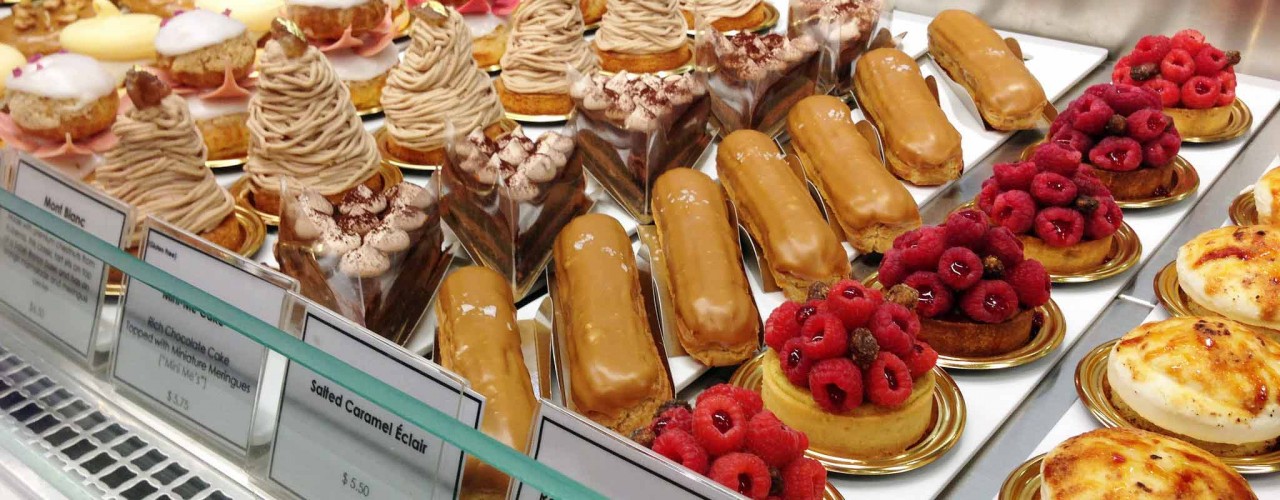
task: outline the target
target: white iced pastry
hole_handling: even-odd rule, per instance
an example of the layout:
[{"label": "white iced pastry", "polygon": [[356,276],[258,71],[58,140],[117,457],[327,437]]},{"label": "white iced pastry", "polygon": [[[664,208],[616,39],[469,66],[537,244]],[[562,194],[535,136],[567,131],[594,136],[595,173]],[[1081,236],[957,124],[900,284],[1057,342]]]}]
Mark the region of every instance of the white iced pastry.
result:
[{"label": "white iced pastry", "polygon": [[156,53],[166,56],[175,56],[190,53],[203,48],[212,46],[242,35],[248,29],[244,23],[229,16],[201,9],[184,12],[169,19],[159,30],[154,41]]},{"label": "white iced pastry", "polygon": [[399,54],[395,45],[389,45],[378,53],[368,57],[359,55],[351,49],[341,49],[323,53],[341,81],[348,82],[359,82],[372,80],[389,72],[399,61]]},{"label": "white iced pastry", "polygon": [[6,89],[52,99],[75,99],[80,106],[89,104],[100,98],[116,91],[116,80],[104,67],[100,62],[89,56],[71,53],[61,53],[44,57],[21,67],[7,76]]}]

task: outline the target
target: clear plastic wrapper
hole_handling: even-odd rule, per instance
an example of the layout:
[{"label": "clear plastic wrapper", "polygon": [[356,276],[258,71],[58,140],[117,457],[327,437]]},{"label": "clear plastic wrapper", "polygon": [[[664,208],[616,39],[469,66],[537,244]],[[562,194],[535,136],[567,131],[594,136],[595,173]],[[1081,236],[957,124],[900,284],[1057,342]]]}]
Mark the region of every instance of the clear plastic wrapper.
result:
[{"label": "clear plastic wrapper", "polygon": [[544,133],[536,141],[528,138],[519,127],[498,137],[488,137],[479,129],[455,136],[447,145],[448,160],[441,170],[442,191],[441,208],[443,218],[473,260],[500,273],[508,279],[517,300],[526,296],[549,261],[555,237],[567,222],[591,209],[592,201],[586,196],[582,154],[575,144],[572,130]]},{"label": "clear plastic wrapper", "polygon": [[289,179],[284,179],[281,186],[282,210],[279,237],[275,252],[281,271],[299,280],[302,294],[320,304],[397,343],[406,341],[424,315],[452,258],[444,242],[438,202],[440,189],[433,180],[425,187],[403,182],[377,193],[362,185],[330,199]]},{"label": "clear plastic wrapper", "polygon": [[836,90],[842,92],[850,88],[854,68],[853,64],[869,47],[877,32],[890,26],[894,4],[894,0],[789,0],[788,33],[792,38],[804,33],[814,33],[823,47],[822,56],[823,60],[819,83],[821,91]]},{"label": "clear plastic wrapper", "polygon": [[570,93],[577,108],[570,122],[576,132],[576,143],[583,156],[584,166],[619,203],[643,225],[651,222],[649,202],[653,183],[659,175],[672,168],[693,165],[706,150],[713,135],[709,124],[710,100],[707,96],[705,72],[696,71],[677,75],[616,73],[611,75],[599,73],[586,75],[570,71]]},{"label": "clear plastic wrapper", "polygon": [[820,56],[820,40],[825,40],[817,26],[812,24],[799,26],[790,35],[774,34],[760,35],[744,31],[722,33],[701,19],[694,42],[698,66],[706,71],[712,111],[724,135],[740,129],[755,129],[774,136],[783,128],[787,111],[799,100],[815,93],[821,64],[831,60]]}]

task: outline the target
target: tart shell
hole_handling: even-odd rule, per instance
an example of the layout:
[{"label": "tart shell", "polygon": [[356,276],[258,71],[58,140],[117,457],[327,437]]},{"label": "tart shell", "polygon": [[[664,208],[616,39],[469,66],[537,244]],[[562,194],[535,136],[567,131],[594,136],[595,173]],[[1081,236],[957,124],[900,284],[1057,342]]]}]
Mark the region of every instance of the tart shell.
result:
[{"label": "tart shell", "polygon": [[1033,328],[1034,310],[1026,309],[1004,322],[992,324],[965,320],[957,321],[946,319],[920,318],[921,327],[919,337],[941,354],[954,357],[987,357],[1005,354],[1025,345],[1029,342]]},{"label": "tart shell", "polygon": [[1029,235],[1019,235],[1024,247],[1024,254],[1027,259],[1039,260],[1050,274],[1071,274],[1099,268],[1106,262],[1111,252],[1113,236],[1091,241],[1083,241],[1067,247],[1058,247],[1052,246],[1037,237]]}]

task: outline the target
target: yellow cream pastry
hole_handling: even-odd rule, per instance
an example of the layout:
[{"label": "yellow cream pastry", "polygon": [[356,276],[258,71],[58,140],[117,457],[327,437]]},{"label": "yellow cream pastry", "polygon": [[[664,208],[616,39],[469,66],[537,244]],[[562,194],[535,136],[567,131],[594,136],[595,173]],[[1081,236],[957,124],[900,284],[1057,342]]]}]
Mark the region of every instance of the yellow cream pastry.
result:
[{"label": "yellow cream pastry", "polygon": [[157,56],[154,44],[161,22],[161,17],[148,14],[131,14],[117,16],[97,17],[79,20],[64,28],[59,39],[63,48],[70,52],[87,55],[98,60],[116,77],[118,82],[122,82],[127,71],[137,65],[148,65],[155,61]]},{"label": "yellow cream pastry", "polygon": [[1260,226],[1224,227],[1208,231],[1192,239],[1179,249],[1176,266],[1180,287],[1195,304],[1218,315],[1263,329],[1274,336],[1280,328],[1280,254],[1276,251],[1280,246],[1280,227]]},{"label": "yellow cream pastry", "polygon": [[1142,430],[1126,428],[1105,428],[1079,435],[1065,441],[1054,448],[1044,457],[1041,467],[1042,482],[1039,494],[1041,500],[1179,499],[1223,499],[1242,500],[1257,499],[1249,485],[1240,474],[1210,454],[1182,441]]},{"label": "yellow cream pastry", "polygon": [[1265,173],[1254,186],[1253,193],[1259,224],[1275,224],[1280,221],[1277,217],[1280,216],[1280,164]]},{"label": "yellow cream pastry", "polygon": [[1137,427],[1183,439],[1219,456],[1243,456],[1260,454],[1275,449],[1280,439],[1280,401],[1274,396],[1280,393],[1280,343],[1237,322],[1218,318],[1180,317],[1141,325],[1127,334],[1113,347],[1108,361],[1107,380],[1111,388],[1110,397],[1126,418]]},{"label": "yellow cream pastry", "polygon": [[250,33],[255,39],[259,39],[270,31],[272,21],[279,16],[285,0],[196,0],[194,4],[197,8],[221,13],[229,10],[232,18],[240,21],[246,25]]},{"label": "yellow cream pastry", "polygon": [[[12,73],[14,69],[22,66],[27,63],[27,58],[19,51],[11,45],[4,44],[0,44],[0,78],[7,80],[8,75]],[[5,86],[4,81],[0,79],[0,93],[4,90]]]}]

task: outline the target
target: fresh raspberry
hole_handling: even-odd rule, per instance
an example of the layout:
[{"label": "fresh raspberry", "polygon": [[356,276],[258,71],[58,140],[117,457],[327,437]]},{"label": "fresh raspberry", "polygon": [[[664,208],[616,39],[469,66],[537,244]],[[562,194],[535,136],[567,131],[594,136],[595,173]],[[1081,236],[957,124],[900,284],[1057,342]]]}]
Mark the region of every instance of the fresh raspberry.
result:
[{"label": "fresh raspberry", "polygon": [[1082,166],[1080,170],[1072,179],[1077,186],[1079,195],[1098,196],[1110,196],[1109,188],[1098,178],[1091,167],[1087,166]]},{"label": "fresh raspberry", "polygon": [[1088,217],[1084,235],[1090,240],[1102,239],[1115,233],[1123,222],[1123,213],[1112,197],[1098,198],[1099,205]]},{"label": "fresh raspberry", "polygon": [[1032,179],[1037,172],[1036,164],[1031,162],[1018,162],[1016,163],[997,163],[993,168],[994,179],[997,181],[998,185],[1001,190],[1025,190],[1029,188]]},{"label": "fresh raspberry", "polygon": [[778,354],[783,372],[792,384],[802,388],[808,388],[808,376],[815,361],[805,356],[801,348],[803,340],[797,337],[789,340],[785,343],[782,351]]},{"label": "fresh raspberry", "polygon": [[833,413],[846,413],[861,405],[863,397],[863,390],[861,376],[861,372],[851,359],[844,357],[821,360],[814,365],[809,377],[809,387],[815,402],[826,411]]},{"label": "fresh raspberry", "polygon": [[876,290],[869,289],[860,283],[852,280],[842,280],[832,287],[827,299],[828,311],[840,319],[843,327],[847,330],[859,327],[865,326],[869,320],[878,302],[882,300],[882,294]]},{"label": "fresh raspberry", "polygon": [[1078,169],[1082,159],[1082,151],[1071,149],[1055,142],[1046,142],[1035,149],[1032,158],[1033,163],[1043,172],[1053,172],[1069,178],[1074,175]]},{"label": "fresh raspberry", "polygon": [[[1219,77],[1220,87],[1220,91],[1219,96],[1216,102],[1216,106],[1227,106],[1232,104],[1236,98],[1236,93],[1234,87],[1234,81],[1230,84],[1230,88],[1228,88],[1228,83],[1223,79]],[[1222,75],[1227,75],[1227,73],[1222,73]],[[1230,77],[1234,80],[1234,76]]]},{"label": "fresh raspberry", "polygon": [[996,199],[993,211],[990,215],[994,223],[1007,228],[1016,233],[1024,232],[1030,228],[1033,222],[1036,211],[1036,204],[1032,196],[1025,191],[1017,190],[1011,190],[1000,194]]},{"label": "fresh raspberry", "polygon": [[1228,63],[1225,53],[1219,49],[1210,45],[1205,45],[1194,55],[1195,71],[1195,75],[1212,77],[1217,75]]},{"label": "fresh raspberry", "polygon": [[1103,131],[1108,121],[1116,112],[1101,98],[1087,94],[1078,99],[1070,106],[1077,112],[1072,123],[1072,128],[1090,135],[1096,135]]},{"label": "fresh raspberry", "polygon": [[925,226],[914,230],[906,234],[917,233],[914,237],[910,238],[902,247],[898,249],[908,270],[932,269],[940,256],[945,249],[947,240],[945,230],[936,226]]},{"label": "fresh raspberry", "polygon": [[[932,318],[948,313],[953,305],[953,299],[951,291],[937,274],[930,272],[918,271],[907,277],[903,283],[917,291],[918,295],[916,306],[916,313],[923,317]],[[948,250],[969,250],[957,247]]]},{"label": "fresh raspberry", "polygon": [[980,192],[975,202],[978,208],[985,213],[990,213],[994,211],[994,203],[995,199],[1001,192],[999,184],[995,178],[991,177],[983,181]]},{"label": "fresh raspberry", "polygon": [[982,265],[980,257],[971,249],[962,247],[953,247],[944,252],[938,264],[937,273],[938,278],[949,288],[955,290],[964,290],[974,285],[982,276]]},{"label": "fresh raspberry", "polygon": [[906,353],[912,341],[918,333],[920,328],[919,320],[914,313],[902,305],[891,303],[883,303],[877,310],[873,316],[870,325],[870,329],[879,346],[881,352],[890,352],[901,355]]},{"label": "fresh raspberry", "polygon": [[745,453],[731,453],[715,459],[707,476],[718,483],[753,500],[763,500],[768,497],[772,484],[769,470],[767,464],[759,457]]},{"label": "fresh raspberry", "polygon": [[1064,128],[1051,136],[1051,141],[1067,149],[1078,151],[1083,153],[1088,151],[1093,146],[1093,140],[1086,134],[1080,131],[1069,128]]},{"label": "fresh raspberry", "polygon": [[1014,233],[1003,227],[992,227],[987,233],[983,250],[979,255],[984,256],[995,256],[1007,269],[1021,262],[1024,258],[1023,244]]},{"label": "fresh raspberry", "polygon": [[747,434],[745,450],[759,457],[768,465],[772,467],[782,467],[801,456],[806,449],[800,447],[803,434],[787,426],[776,417],[772,412],[762,411],[750,419],[747,425]]},{"label": "fresh raspberry", "polygon": [[722,383],[711,387],[700,393],[696,401],[700,403],[705,398],[716,396],[726,396],[735,400],[742,408],[746,416],[750,418],[762,410],[763,410],[763,402],[759,393],[742,387]]},{"label": "fresh raspberry", "polygon": [[842,356],[848,349],[848,338],[841,319],[829,313],[821,313],[809,319],[802,328],[800,337],[802,341],[801,348],[805,356],[810,359],[819,360]]},{"label": "fresh raspberry", "polygon": [[910,354],[902,360],[907,366],[913,378],[922,376],[934,368],[938,359],[938,353],[927,343],[917,340],[913,345]]},{"label": "fresh raspberry", "polygon": [[946,232],[948,245],[973,248],[979,244],[989,225],[986,215],[981,210],[967,209],[951,213],[947,218],[943,226]]},{"label": "fresh raspberry", "polygon": [[1200,32],[1194,29],[1185,29],[1176,33],[1171,39],[1171,44],[1172,48],[1184,50],[1192,54],[1198,53],[1205,44],[1205,36]]},{"label": "fresh raspberry", "polygon": [[674,461],[699,474],[706,475],[709,469],[709,457],[706,451],[698,445],[694,437],[683,429],[670,429],[656,437],[653,443],[652,450],[657,453]]},{"label": "fresh raspberry", "polygon": [[1166,165],[1173,161],[1176,157],[1180,149],[1181,143],[1181,139],[1180,135],[1175,128],[1170,128],[1156,139],[1147,143],[1143,148],[1145,164],[1149,166],[1156,167]]},{"label": "fresh raspberry", "polygon": [[986,323],[1000,323],[1007,320],[1018,311],[1019,298],[1013,286],[1004,281],[996,280],[985,280],[980,282],[964,294],[960,300],[961,310],[970,318],[976,321]]},{"label": "fresh raspberry", "polygon": [[1066,206],[1073,202],[1077,195],[1077,186],[1066,176],[1046,171],[1037,175],[1033,180],[1030,192],[1033,198],[1042,205],[1057,206]]},{"label": "fresh raspberry", "polygon": [[[873,403],[881,406],[890,407],[900,406],[908,399],[913,387],[913,382],[910,370],[898,355],[882,351],[864,374],[864,386],[866,390],[868,399]],[[907,352],[913,350],[909,345]]]},{"label": "fresh raspberry", "polygon": [[1144,109],[1135,112],[1128,117],[1126,121],[1126,127],[1129,137],[1137,141],[1144,143],[1161,135],[1169,125],[1170,121],[1169,117],[1158,109]]},{"label": "fresh raspberry", "polygon": [[1060,130],[1065,129],[1069,129],[1071,124],[1075,118],[1076,112],[1073,108],[1069,107],[1062,111],[1058,116],[1050,125],[1048,136],[1053,136]]},{"label": "fresh raspberry", "polygon": [[1182,85],[1182,92],[1181,96],[1183,105],[1188,108],[1195,109],[1206,109],[1215,106],[1220,95],[1221,83],[1211,77],[1203,76],[1197,76],[1190,79]]},{"label": "fresh raspberry", "polygon": [[1133,139],[1126,137],[1112,137],[1103,138],[1090,152],[1089,157],[1090,161],[1095,167],[1111,171],[1131,171],[1137,169],[1141,164],[1143,158],[1141,145]]},{"label": "fresh raspberry", "polygon": [[891,287],[900,283],[910,272],[902,262],[900,251],[892,250],[885,255],[881,262],[878,273],[878,280],[884,287]]},{"label": "fresh raspberry", "polygon": [[1006,274],[1006,279],[1016,292],[1019,302],[1023,307],[1028,309],[1038,307],[1048,302],[1050,295],[1051,280],[1046,270],[1039,261],[1032,259],[1026,259]]},{"label": "fresh raspberry", "polygon": [[1233,68],[1226,68],[1228,69],[1218,74],[1216,77],[1220,82],[1223,91],[1231,91],[1234,98],[1234,92],[1237,86],[1237,79]]},{"label": "fresh raspberry", "polygon": [[1082,240],[1084,229],[1084,220],[1082,214],[1072,209],[1059,207],[1052,207],[1041,210],[1035,221],[1035,235],[1051,246],[1058,247],[1067,247],[1075,244]]},{"label": "fresh raspberry", "polygon": [[1180,85],[1171,81],[1162,79],[1154,79],[1143,82],[1143,86],[1157,93],[1160,99],[1162,107],[1176,107],[1181,101],[1181,89]]},{"label": "fresh raspberry", "polygon": [[1113,69],[1111,77],[1111,82],[1116,83],[1135,84],[1139,83],[1134,80],[1132,76],[1132,66],[1127,64],[1123,65],[1118,63]]},{"label": "fresh raspberry", "polygon": [[774,350],[780,352],[784,343],[788,340],[795,337],[799,334],[801,324],[796,317],[802,305],[796,302],[787,301],[783,303],[771,312],[765,323],[765,343]]},{"label": "fresh raspberry", "polygon": [[1177,84],[1181,84],[1191,77],[1195,75],[1196,65],[1191,54],[1185,50],[1179,49],[1172,49],[1160,63],[1161,76],[1165,79]]},{"label": "fresh raspberry", "polygon": [[650,425],[650,429],[656,436],[660,436],[666,432],[672,430],[682,430],[688,432],[692,432],[692,413],[688,408],[677,406],[663,409]]},{"label": "fresh raspberry", "polygon": [[1131,55],[1134,64],[1151,63],[1159,63],[1171,49],[1171,41],[1168,37],[1161,35],[1149,35],[1141,38],[1136,45]]},{"label": "fresh raspberry", "polygon": [[824,497],[827,480],[827,471],[818,461],[806,457],[802,457],[782,468],[781,475],[783,481],[782,500],[820,500]]},{"label": "fresh raspberry", "polygon": [[[1100,98],[1109,91],[1111,84],[1103,83],[1088,86],[1082,95],[1089,95]],[[1142,63],[1131,60],[1131,65],[1136,65]],[[1132,54],[1126,57],[1132,58]]]},{"label": "fresh raspberry", "polygon": [[1123,84],[1113,84],[1101,97],[1113,111],[1126,117],[1139,109],[1160,107],[1160,97],[1149,89],[1143,87]]},{"label": "fresh raspberry", "polygon": [[747,417],[742,407],[730,397],[716,395],[700,400],[693,413],[693,435],[699,444],[704,447],[711,456],[718,456],[741,450],[745,442]]}]

